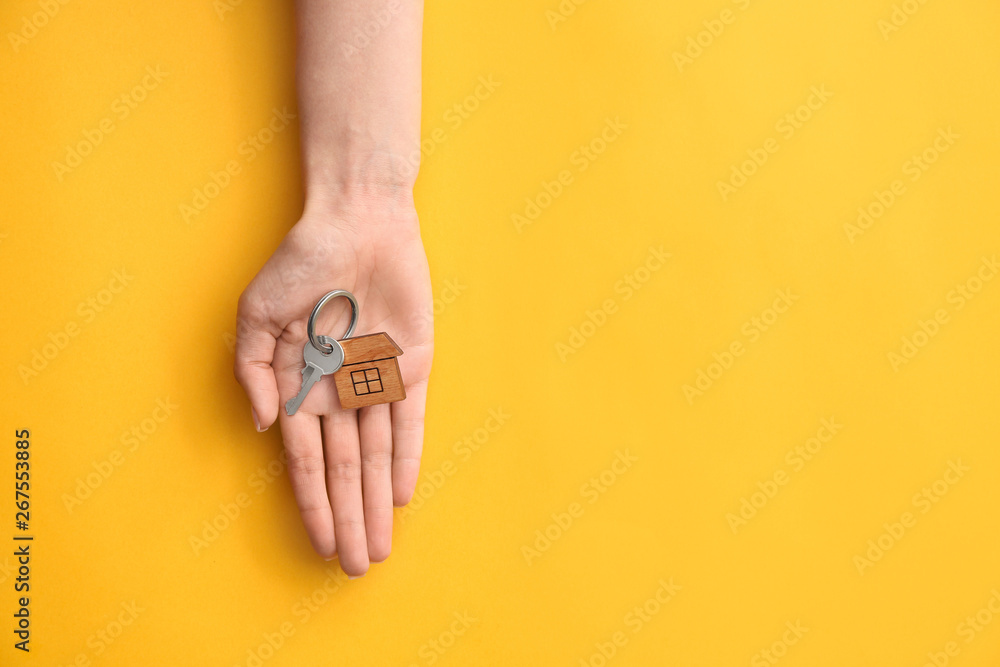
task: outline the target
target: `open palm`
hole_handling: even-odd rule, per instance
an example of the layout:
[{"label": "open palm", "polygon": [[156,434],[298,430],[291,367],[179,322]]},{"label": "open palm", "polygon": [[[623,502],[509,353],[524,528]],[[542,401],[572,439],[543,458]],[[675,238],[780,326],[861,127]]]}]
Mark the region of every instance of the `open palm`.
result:
[{"label": "open palm", "polygon": [[[316,551],[327,560],[337,555],[346,574],[360,577],[372,563],[389,557],[394,506],[406,505],[412,495],[419,470],[427,387],[433,352],[432,301],[428,266],[414,209],[407,206],[368,206],[319,214],[307,211],[242,294],[238,305],[235,374],[250,399],[259,431],[279,420],[287,456],[289,475],[307,532]],[[316,301],[333,288],[353,292],[361,308],[356,334],[387,332],[404,352],[398,359],[407,397],[403,402],[343,410],[331,378],[314,385],[296,415],[289,417],[282,406],[299,392],[302,382],[303,348],[307,341],[307,320]],[[351,314],[346,299],[336,299],[325,308],[315,328],[318,334],[342,338]]]}]

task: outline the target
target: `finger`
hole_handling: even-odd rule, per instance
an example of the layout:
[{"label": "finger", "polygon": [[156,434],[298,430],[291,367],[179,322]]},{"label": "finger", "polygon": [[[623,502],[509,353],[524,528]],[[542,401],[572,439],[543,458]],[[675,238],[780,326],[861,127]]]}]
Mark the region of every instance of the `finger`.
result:
[{"label": "finger", "polygon": [[369,565],[363,506],[359,434],[356,410],[335,409],[332,413],[322,418],[322,425],[329,501],[333,508],[333,518],[341,567],[349,576],[360,576],[367,572]]},{"label": "finger", "polygon": [[328,560],[336,556],[337,548],[333,515],[325,480],[325,464],[321,436],[320,421],[318,417],[303,412],[290,417],[282,411],[280,415],[280,424],[287,457],[287,467],[292,488],[307,532],[314,548],[319,555]]},{"label": "finger", "polygon": [[392,437],[390,407],[386,403],[360,409],[359,425],[364,515],[369,559],[374,562],[384,561],[390,555],[393,518],[392,464]]},{"label": "finger", "polygon": [[268,331],[262,318],[241,298],[238,309],[235,351],[234,374],[250,400],[255,426],[258,431],[264,431],[272,425],[277,417],[279,397],[274,372],[271,365],[273,358],[276,340],[274,335]]},{"label": "finger", "polygon": [[428,381],[424,379],[406,387],[406,399],[391,404],[392,439],[393,445],[392,480],[393,503],[397,506],[406,505],[412,497],[418,477],[423,444],[424,420]]}]

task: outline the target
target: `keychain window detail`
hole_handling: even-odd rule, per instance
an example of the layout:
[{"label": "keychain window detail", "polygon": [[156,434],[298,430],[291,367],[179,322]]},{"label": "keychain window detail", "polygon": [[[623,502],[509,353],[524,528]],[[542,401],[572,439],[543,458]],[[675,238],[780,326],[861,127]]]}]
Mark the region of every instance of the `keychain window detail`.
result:
[{"label": "keychain window detail", "polygon": [[373,368],[365,370],[352,371],[351,375],[354,386],[355,394],[358,396],[382,391],[381,379],[379,373],[378,368]]}]

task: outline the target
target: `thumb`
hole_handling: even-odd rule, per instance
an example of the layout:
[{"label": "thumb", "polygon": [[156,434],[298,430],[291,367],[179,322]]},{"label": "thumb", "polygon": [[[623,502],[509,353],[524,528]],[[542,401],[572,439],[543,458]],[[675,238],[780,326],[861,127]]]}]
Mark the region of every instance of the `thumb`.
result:
[{"label": "thumb", "polygon": [[248,314],[241,300],[237,315],[237,328],[235,352],[234,375],[250,400],[255,426],[259,432],[266,430],[277,420],[279,397],[272,365],[276,339],[267,329],[264,322],[255,319]]}]

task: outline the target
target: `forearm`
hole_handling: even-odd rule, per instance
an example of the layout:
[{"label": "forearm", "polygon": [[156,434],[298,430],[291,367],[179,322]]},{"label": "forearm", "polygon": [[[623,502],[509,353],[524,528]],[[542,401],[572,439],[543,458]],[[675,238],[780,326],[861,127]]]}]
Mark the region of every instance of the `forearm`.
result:
[{"label": "forearm", "polygon": [[307,203],[332,203],[339,199],[383,197],[409,199],[419,166],[422,0],[297,0],[298,46],[297,77],[304,177]]}]

